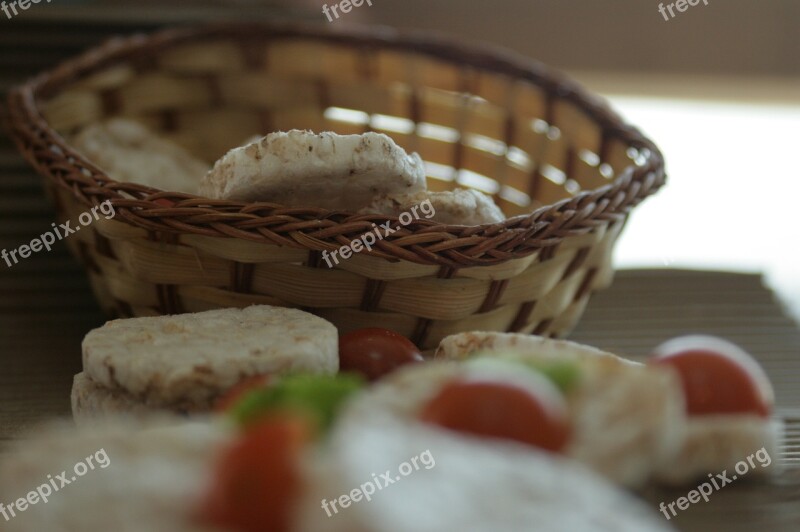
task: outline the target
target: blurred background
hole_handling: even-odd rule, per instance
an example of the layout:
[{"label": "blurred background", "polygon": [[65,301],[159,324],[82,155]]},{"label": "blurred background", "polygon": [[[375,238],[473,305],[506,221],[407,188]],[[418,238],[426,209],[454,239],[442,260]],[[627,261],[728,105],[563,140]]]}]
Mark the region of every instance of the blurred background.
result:
[{"label": "blurred background", "polygon": [[295,18],[343,27],[353,24],[384,24],[407,29],[444,32],[467,40],[504,46],[567,71],[590,88],[607,97],[624,116],[658,143],[667,158],[669,187],[637,209],[616,251],[619,267],[686,267],[761,272],[796,316],[800,316],[800,256],[793,247],[800,241],[800,228],[791,199],[800,196],[800,166],[797,158],[800,120],[800,3],[795,0],[710,0],[665,21],[655,0],[374,0],[329,22],[321,8],[333,0],[183,0],[177,1],[55,0],[33,5],[10,20],[0,13],[0,86],[1,90],[111,35],[169,25],[236,19]]}]

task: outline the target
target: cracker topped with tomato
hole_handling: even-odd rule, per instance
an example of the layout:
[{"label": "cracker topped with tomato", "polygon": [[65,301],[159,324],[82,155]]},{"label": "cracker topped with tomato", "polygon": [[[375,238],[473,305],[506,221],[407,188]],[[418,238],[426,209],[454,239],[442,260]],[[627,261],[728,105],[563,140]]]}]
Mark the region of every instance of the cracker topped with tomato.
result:
[{"label": "cracker topped with tomato", "polygon": [[[370,416],[389,416],[414,424],[427,424],[493,445],[498,441],[508,441],[571,458],[586,465],[616,483],[635,488],[649,482],[686,483],[732,466],[761,448],[774,453],[781,428],[769,419],[774,399],[770,383],[756,362],[742,350],[718,339],[689,339],[689,351],[680,349],[685,340],[663,346],[650,364],[637,363],[585,345],[522,334],[474,332],[449,336],[440,343],[435,362],[401,368],[361,395],[343,415],[357,422]],[[753,476],[770,473],[770,469],[760,468]]]},{"label": "cracker topped with tomato", "polygon": [[[775,396],[773,388],[765,372],[752,356],[736,345],[718,338],[707,336],[686,336],[667,341],[656,348],[650,361],[651,366],[671,371],[679,376],[685,399],[686,435],[676,456],[656,472],[659,482],[671,484],[684,484],[696,478],[726,470],[733,470],[735,464],[752,457],[758,451],[775,457],[783,424],[772,418]],[[774,466],[771,459],[769,464],[751,468],[749,477],[770,474],[772,470],[763,466]]]},{"label": "cracker topped with tomato", "polygon": [[[477,399],[489,398],[487,416],[465,421],[472,429],[492,431],[502,426],[491,419],[492,413],[510,406],[529,419],[491,446],[462,435],[462,420],[451,409],[474,392],[456,385],[450,391],[455,395],[430,404],[428,424],[415,424],[387,416],[369,416],[357,420],[344,414],[367,394],[367,382],[357,375],[321,376],[292,376],[252,388],[241,395],[226,414],[242,429],[238,438],[216,457],[213,474],[198,515],[203,523],[241,532],[320,532],[387,532],[459,530],[529,530],[532,523],[540,530],[572,530],[658,532],[669,530],[665,523],[642,503],[599,476],[557,453],[569,436],[569,428],[563,423],[565,406],[557,387],[570,381],[570,376],[555,370],[550,376],[518,375],[521,386],[539,387],[540,396],[527,395],[522,389],[494,387],[477,373],[469,385],[487,386]],[[503,512],[479,499],[503,497]],[[449,420],[456,422],[450,431],[437,430],[435,424]],[[506,371],[493,365],[489,371]],[[516,438],[530,447],[514,444]]]},{"label": "cracker topped with tomato", "polygon": [[[732,467],[759,451],[775,457],[782,430],[781,422],[773,418],[774,392],[767,375],[751,355],[730,342],[710,336],[690,336],[673,339],[656,348],[648,364],[640,364],[584,345],[527,335],[475,332],[450,336],[442,341],[436,353],[438,359],[467,360],[476,356],[508,358],[535,363],[571,362],[580,375],[573,390],[567,393],[576,432],[567,453],[618,482],[631,486],[649,479],[661,483],[684,485]],[[772,462],[751,470],[750,478],[773,474],[777,467]]]},{"label": "cracker topped with tomato", "polygon": [[391,416],[412,424],[422,423],[458,433],[463,438],[482,438],[489,446],[498,441],[508,441],[567,457],[583,463],[617,483],[628,486],[642,486],[652,475],[654,465],[668,460],[675,452],[683,437],[683,399],[676,376],[579,344],[525,335],[475,332],[452,336],[442,340],[433,362],[401,368],[358,397],[343,415],[355,421],[371,416]]},{"label": "cracker topped with tomato", "polygon": [[673,529],[658,513],[631,494],[577,463],[559,455],[501,440],[490,446],[477,439],[465,438],[457,432],[438,430],[434,425],[406,423],[395,418],[371,416],[358,423],[343,423],[336,426],[328,441],[305,467],[310,482],[297,507],[298,532],[366,532],[519,531],[567,532],[580,531],[605,532],[666,532]]}]

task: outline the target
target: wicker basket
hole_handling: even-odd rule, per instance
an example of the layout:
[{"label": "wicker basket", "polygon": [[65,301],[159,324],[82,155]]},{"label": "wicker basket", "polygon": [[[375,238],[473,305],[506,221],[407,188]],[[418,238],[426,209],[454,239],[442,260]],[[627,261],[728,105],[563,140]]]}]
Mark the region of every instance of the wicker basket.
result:
[{"label": "wicker basket", "polygon": [[[87,269],[97,298],[106,311],[123,316],[157,315],[261,303],[303,308],[331,320],[343,331],[366,326],[393,328],[428,349],[449,333],[475,329],[531,332],[552,336],[564,335],[576,324],[592,292],[611,283],[611,251],[631,209],[664,184],[663,158],[654,144],[577,85],[540,64],[505,53],[381,29],[338,32],[315,26],[256,24],[173,30],[112,41],[11,91],[6,123],[21,153],[46,178],[61,220],[74,220],[90,206],[111,199],[117,217],[99,220],[65,241]],[[429,189],[440,190],[469,185],[490,193],[510,218],[502,223],[480,226],[447,226],[420,219],[332,269],[320,260],[322,251],[339,248],[388,218],[317,209],[216,201],[113,181],[63,140],[85,125],[112,116],[134,116],[210,162],[254,134],[297,128],[344,133],[386,132],[408,151],[417,151],[429,165]]]}]

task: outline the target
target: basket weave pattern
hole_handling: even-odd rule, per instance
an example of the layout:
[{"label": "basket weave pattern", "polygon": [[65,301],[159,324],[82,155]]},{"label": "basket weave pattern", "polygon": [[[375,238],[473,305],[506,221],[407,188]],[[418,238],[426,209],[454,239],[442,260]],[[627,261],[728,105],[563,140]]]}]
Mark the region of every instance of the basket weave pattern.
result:
[{"label": "basket weave pattern", "polygon": [[[320,28],[289,25],[250,25],[181,30],[114,40],[10,92],[6,124],[22,154],[45,176],[61,220],[74,219],[88,207],[110,199],[118,214],[111,220],[101,219],[65,241],[87,268],[97,299],[108,312],[123,316],[185,312],[262,303],[303,308],[333,321],[342,332],[365,326],[384,326],[405,334],[425,348],[435,346],[444,335],[466,330],[508,330],[560,336],[574,327],[592,292],[612,282],[611,251],[631,209],[665,183],[662,156],[654,144],[579,86],[539,64],[500,52],[466,47],[427,37],[399,35],[386,30],[334,33]],[[385,132],[408,151],[418,151],[430,168],[429,189],[438,190],[472,186],[491,194],[509,218],[501,223],[474,227],[441,225],[420,218],[379,242],[372,251],[358,254],[331,269],[321,259],[321,251],[338,249],[387,220],[385,216],[212,200],[113,181],[65,141],[82,126],[116,115],[140,120],[210,162],[255,134],[294,128],[343,133]]]}]

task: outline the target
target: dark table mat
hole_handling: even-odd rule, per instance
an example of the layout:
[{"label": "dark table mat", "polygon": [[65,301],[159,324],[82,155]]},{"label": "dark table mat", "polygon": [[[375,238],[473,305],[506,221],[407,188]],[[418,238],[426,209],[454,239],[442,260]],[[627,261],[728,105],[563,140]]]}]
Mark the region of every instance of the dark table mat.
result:
[{"label": "dark table mat", "polygon": [[[761,276],[731,273],[671,270],[630,270],[619,272],[612,288],[594,296],[577,330],[571,335],[571,339],[600,347],[631,358],[643,358],[660,342],[674,336],[694,333],[713,334],[732,340],[757,357],[775,386],[778,415],[785,424],[785,436],[779,457],[771,457],[786,470],[768,485],[738,480],[713,494],[708,503],[701,501],[671,520],[672,524],[685,531],[800,531],[800,330],[778,302],[774,294],[763,285]],[[678,489],[645,492],[645,497],[656,509],[662,501],[667,504],[685,495],[696,485]]]},{"label": "dark table mat", "polygon": [[[658,343],[672,336],[694,332],[717,334],[737,342],[758,357],[775,384],[780,415],[787,423],[787,440],[778,459],[788,471],[768,486],[740,482],[715,493],[711,502],[695,504],[671,521],[682,530],[800,531],[800,332],[757,275],[668,270],[620,271],[612,288],[594,297],[579,328],[571,338],[635,358],[644,356]],[[10,268],[0,261],[0,451],[13,437],[46,417],[69,415],[69,392],[72,375],[80,370],[80,341],[85,333],[105,320],[93,301],[83,272],[67,253],[63,243],[58,243],[51,253],[40,253]],[[43,23],[19,24],[0,34],[0,91],[111,33],[130,29],[104,25],[56,27]],[[0,249],[13,249],[47,230],[54,216],[43,196],[39,182],[16,154],[6,137],[0,137]],[[671,502],[692,488],[682,490],[645,493],[651,503]],[[47,32],[49,39],[36,38],[36,32]]]}]

